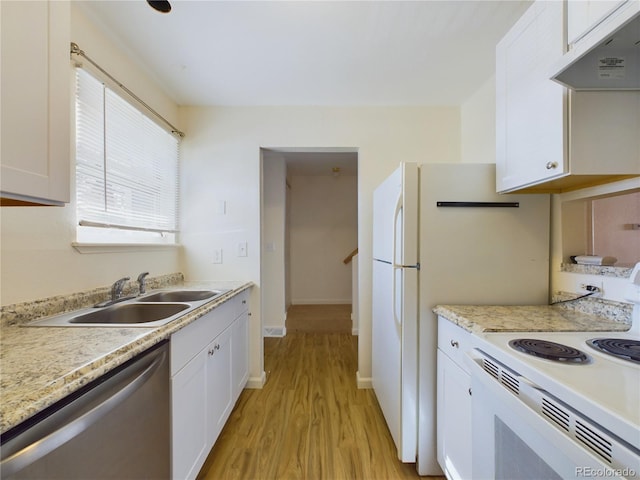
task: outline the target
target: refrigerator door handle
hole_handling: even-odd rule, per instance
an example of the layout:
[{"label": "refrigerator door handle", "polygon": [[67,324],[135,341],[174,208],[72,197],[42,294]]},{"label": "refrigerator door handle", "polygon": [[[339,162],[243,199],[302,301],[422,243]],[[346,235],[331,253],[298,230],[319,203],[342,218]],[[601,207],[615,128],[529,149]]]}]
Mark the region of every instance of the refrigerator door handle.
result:
[{"label": "refrigerator door handle", "polygon": [[[401,193],[397,200],[393,218],[393,225],[392,248],[391,264],[394,269],[410,268],[414,268],[420,270],[420,264],[418,261],[416,264],[406,265],[402,263],[396,263],[396,250],[397,230],[396,226],[397,224],[397,220],[403,207],[403,197]],[[393,286],[395,287],[395,275],[394,278],[394,282]]]},{"label": "refrigerator door handle", "polygon": [[402,317],[397,315],[397,309],[396,311],[397,302],[396,293],[397,289],[396,276],[396,270],[403,268],[404,267],[396,262],[396,256],[397,226],[397,221],[403,206],[403,198],[401,193],[398,197],[395,208],[393,218],[392,252],[391,261],[392,259],[392,311],[394,323],[395,323],[402,328]]},{"label": "refrigerator door handle", "polygon": [[395,208],[393,217],[392,252],[391,259],[393,268],[402,268],[402,264],[398,264],[396,261],[396,253],[397,229],[397,221],[403,208],[403,204],[402,193],[398,197]]}]

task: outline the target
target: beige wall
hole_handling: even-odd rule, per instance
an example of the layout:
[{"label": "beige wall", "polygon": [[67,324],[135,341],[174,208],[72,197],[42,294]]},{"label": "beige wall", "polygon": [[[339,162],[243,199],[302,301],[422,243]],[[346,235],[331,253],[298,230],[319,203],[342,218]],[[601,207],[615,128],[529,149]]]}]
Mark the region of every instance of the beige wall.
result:
[{"label": "beige wall", "polygon": [[473,94],[461,105],[461,159],[463,163],[495,163],[495,145],[496,141],[495,118],[495,77],[491,77]]},{"label": "beige wall", "polygon": [[[235,279],[252,280],[260,287],[261,241],[260,212],[260,148],[330,148],[343,147],[357,149],[359,162],[358,191],[358,229],[360,305],[359,340],[359,374],[364,383],[371,374],[370,313],[371,297],[371,244],[372,240],[371,209],[373,189],[403,161],[418,162],[460,162],[460,117],[458,107],[444,107],[387,108],[381,107],[342,108],[320,107],[186,107],[181,110],[181,123],[187,134],[182,149],[183,217],[181,240],[186,252],[185,273],[188,279]],[[262,312],[255,301],[252,305],[251,346],[251,376],[258,379],[263,372],[261,349]],[[214,244],[232,252],[239,240],[248,242],[249,257],[224,256],[225,262],[219,266],[211,263],[211,249]],[[226,202],[228,214],[222,218],[213,214],[211,205],[222,199]]]},{"label": "beige wall", "polygon": [[[4,305],[110,285],[115,280],[124,276],[134,276],[143,271],[150,271],[151,277],[179,271],[179,250],[175,248],[162,250],[123,251],[116,253],[81,254],[70,245],[75,240],[74,167],[71,171],[72,199],[70,204],[64,207],[1,207],[1,280],[0,301]],[[77,43],[92,58],[171,121],[177,121],[178,107],[137,65],[126,58],[115,45],[110,43],[73,3],[71,10],[71,40]],[[73,70],[69,67],[70,88],[73,88]]]},{"label": "beige wall", "polygon": [[351,303],[351,265],[342,262],[358,245],[357,189],[357,177],[342,175],[336,178],[331,176],[291,176],[291,216],[289,226],[291,242],[290,275],[291,299],[293,304],[340,304]]}]

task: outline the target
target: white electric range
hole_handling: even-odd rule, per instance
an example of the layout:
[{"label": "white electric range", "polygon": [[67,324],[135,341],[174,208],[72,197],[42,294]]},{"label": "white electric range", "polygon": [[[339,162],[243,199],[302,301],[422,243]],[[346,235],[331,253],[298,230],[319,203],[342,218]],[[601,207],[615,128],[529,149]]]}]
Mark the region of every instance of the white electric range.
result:
[{"label": "white electric range", "polygon": [[[631,275],[628,297],[634,304],[631,330],[627,332],[531,332],[487,333],[480,335],[473,350],[469,355],[472,373],[473,455],[473,478],[535,479],[548,478],[640,478],[640,262]],[[611,351],[623,350],[623,356],[615,356],[599,349],[599,343]]]}]

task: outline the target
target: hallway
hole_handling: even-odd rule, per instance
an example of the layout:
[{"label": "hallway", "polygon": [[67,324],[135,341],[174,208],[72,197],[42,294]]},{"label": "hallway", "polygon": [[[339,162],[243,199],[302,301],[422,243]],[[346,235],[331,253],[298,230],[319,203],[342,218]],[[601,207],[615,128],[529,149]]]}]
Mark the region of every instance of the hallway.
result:
[{"label": "hallway", "polygon": [[355,378],[357,367],[357,337],[347,333],[291,333],[282,338],[265,338],[265,369],[267,373],[267,382],[262,390],[244,390],[229,420],[198,477],[203,480],[271,480],[294,479],[323,480],[353,479],[372,480],[418,479],[414,464],[403,464],[398,461],[393,443],[372,390],[360,390],[356,388]]}]

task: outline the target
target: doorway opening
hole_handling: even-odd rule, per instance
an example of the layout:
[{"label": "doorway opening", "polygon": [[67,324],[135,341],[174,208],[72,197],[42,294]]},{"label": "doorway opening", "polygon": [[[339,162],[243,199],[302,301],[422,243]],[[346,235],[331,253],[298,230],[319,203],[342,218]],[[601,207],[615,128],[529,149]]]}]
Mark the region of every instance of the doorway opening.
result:
[{"label": "doorway opening", "polygon": [[263,336],[272,337],[285,336],[289,328],[295,331],[309,331],[313,329],[324,332],[334,328],[344,331],[346,323],[352,333],[357,334],[357,257],[358,235],[358,154],[355,148],[320,149],[316,148],[300,149],[275,148],[261,150],[262,205],[261,218],[261,292]]}]

